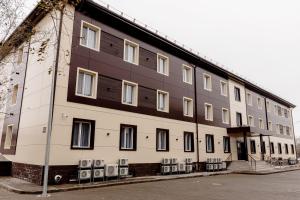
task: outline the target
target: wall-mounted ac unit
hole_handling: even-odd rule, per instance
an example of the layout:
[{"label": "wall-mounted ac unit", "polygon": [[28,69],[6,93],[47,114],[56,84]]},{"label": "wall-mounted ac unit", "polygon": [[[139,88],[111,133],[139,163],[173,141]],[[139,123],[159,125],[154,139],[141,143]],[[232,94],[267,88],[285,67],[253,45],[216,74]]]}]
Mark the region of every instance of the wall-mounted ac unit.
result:
[{"label": "wall-mounted ac unit", "polygon": [[82,180],[86,180],[91,178],[91,170],[80,170],[79,173],[79,179]]},{"label": "wall-mounted ac unit", "polygon": [[129,171],[128,167],[120,167],[119,170],[119,175],[122,176],[128,176],[129,172]]},{"label": "wall-mounted ac unit", "polygon": [[192,164],[193,160],[192,162],[192,158],[186,158],[186,164]]},{"label": "wall-mounted ac unit", "polygon": [[104,167],[104,160],[94,160],[94,162],[93,167],[96,168],[100,168]]},{"label": "wall-mounted ac unit", "polygon": [[92,163],[93,163],[92,159],[83,159],[79,161],[79,168],[91,168],[92,167]]},{"label": "wall-mounted ac unit", "polygon": [[163,158],[162,163],[164,165],[169,165],[170,163],[170,159],[168,158]]},{"label": "wall-mounted ac unit", "polygon": [[208,171],[210,171],[214,170],[214,164],[207,164],[206,167]]},{"label": "wall-mounted ac unit", "polygon": [[227,169],[227,165],[226,162],[222,162],[222,169]]},{"label": "wall-mounted ac unit", "polygon": [[94,169],[93,172],[93,177],[96,178],[103,178],[104,176],[104,169]]},{"label": "wall-mounted ac unit", "polygon": [[105,167],[105,176],[108,177],[114,177],[118,176],[118,165],[116,164],[106,164]]},{"label": "wall-mounted ac unit", "polygon": [[171,172],[178,172],[178,166],[176,165],[172,165],[171,168]]},{"label": "wall-mounted ac unit", "polygon": [[170,166],[162,166],[161,169],[161,173],[169,173],[170,171]]},{"label": "wall-mounted ac unit", "polygon": [[186,170],[186,164],[184,163],[178,163],[178,171],[181,172],[185,172]]},{"label": "wall-mounted ac unit", "polygon": [[122,158],[123,159],[119,159],[119,166],[128,166],[128,159]]},{"label": "wall-mounted ac unit", "polygon": [[193,166],[191,165],[186,165],[186,171],[187,173],[191,173],[193,170]]},{"label": "wall-mounted ac unit", "polygon": [[214,169],[217,170],[219,169],[219,164],[214,164]]},{"label": "wall-mounted ac unit", "polygon": [[172,158],[171,160],[171,164],[177,164],[178,162],[177,163],[177,158]]}]

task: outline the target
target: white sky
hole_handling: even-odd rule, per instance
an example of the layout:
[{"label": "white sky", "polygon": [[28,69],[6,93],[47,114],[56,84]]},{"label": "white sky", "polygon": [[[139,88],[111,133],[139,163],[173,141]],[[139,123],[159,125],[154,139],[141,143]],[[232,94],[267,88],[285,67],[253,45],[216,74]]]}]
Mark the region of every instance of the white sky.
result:
[{"label": "white sky", "polygon": [[[176,0],[105,0],[105,2],[131,16],[181,42],[243,76],[258,83],[270,91],[299,106],[293,111],[295,131],[296,135],[300,137],[300,13],[300,0],[250,0],[246,1],[236,0],[188,0],[184,1]],[[28,8],[32,7],[36,0],[25,0]]]}]

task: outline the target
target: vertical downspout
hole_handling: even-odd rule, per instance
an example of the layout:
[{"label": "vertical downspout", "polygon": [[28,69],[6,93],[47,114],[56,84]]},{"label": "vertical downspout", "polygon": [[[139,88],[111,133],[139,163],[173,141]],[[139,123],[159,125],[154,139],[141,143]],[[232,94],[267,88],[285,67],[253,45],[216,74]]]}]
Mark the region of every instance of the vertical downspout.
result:
[{"label": "vertical downspout", "polygon": [[[267,102],[267,98],[263,98],[265,99],[265,108],[266,122],[267,131],[269,131],[269,122],[268,115]],[[271,159],[271,149],[270,140],[270,136],[268,136],[269,143],[270,157]],[[266,151],[266,146],[265,149]]]},{"label": "vertical downspout", "polygon": [[201,170],[199,168],[199,141],[198,124],[198,109],[197,102],[198,104],[197,97],[197,84],[196,77],[197,79],[196,72],[196,66],[194,66],[194,87],[195,103],[195,117],[196,133],[196,145],[197,151],[196,149],[197,159],[196,169],[197,171]]},{"label": "vertical downspout", "polygon": [[291,112],[292,122],[293,130],[294,144],[294,152],[296,155],[296,159],[297,157],[297,153],[296,148],[297,150],[296,144],[296,140],[295,133],[294,129],[295,131],[294,126],[294,122],[292,110],[289,112]]},{"label": "vertical downspout", "polygon": [[44,177],[43,175],[43,191],[41,196],[43,197],[47,197],[48,195],[47,193],[48,183],[49,164],[50,152],[51,136],[53,121],[54,106],[56,89],[57,76],[57,72],[60,50],[61,34],[62,30],[63,18],[63,11],[65,7],[63,7],[60,11],[60,18],[59,31],[57,41],[57,48],[56,55],[55,66],[53,70],[52,80],[51,91],[51,96],[49,109],[48,124],[47,139],[46,143],[45,156]]}]

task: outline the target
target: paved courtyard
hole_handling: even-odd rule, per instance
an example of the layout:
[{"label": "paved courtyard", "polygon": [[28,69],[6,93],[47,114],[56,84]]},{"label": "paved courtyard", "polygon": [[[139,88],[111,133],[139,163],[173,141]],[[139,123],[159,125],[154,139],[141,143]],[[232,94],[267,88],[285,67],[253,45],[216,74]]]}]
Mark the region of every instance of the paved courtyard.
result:
[{"label": "paved courtyard", "polygon": [[[240,200],[296,200],[300,200],[300,171],[294,171],[292,172],[288,172],[269,175],[239,175],[235,174],[207,177],[194,178],[175,180],[165,181],[118,186],[103,188],[93,189],[56,193],[51,194],[50,200],[58,200],[62,199],[67,200],[87,200],[91,199],[104,200],[185,200]],[[0,189],[0,200],[27,200],[38,199],[36,195],[21,195],[13,193]]]}]

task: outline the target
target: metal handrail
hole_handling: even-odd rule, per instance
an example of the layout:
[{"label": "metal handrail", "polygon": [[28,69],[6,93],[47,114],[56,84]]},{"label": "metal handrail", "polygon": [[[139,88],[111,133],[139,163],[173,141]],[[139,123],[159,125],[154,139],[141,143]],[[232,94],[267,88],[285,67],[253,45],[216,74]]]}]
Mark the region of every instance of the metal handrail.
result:
[{"label": "metal handrail", "polygon": [[223,161],[227,161],[232,162],[232,153],[228,154],[230,155]]},{"label": "metal handrail", "polygon": [[254,165],[254,169],[256,172],[256,159],[249,154],[248,155],[248,162],[250,157],[251,168],[253,169],[253,165]]}]

